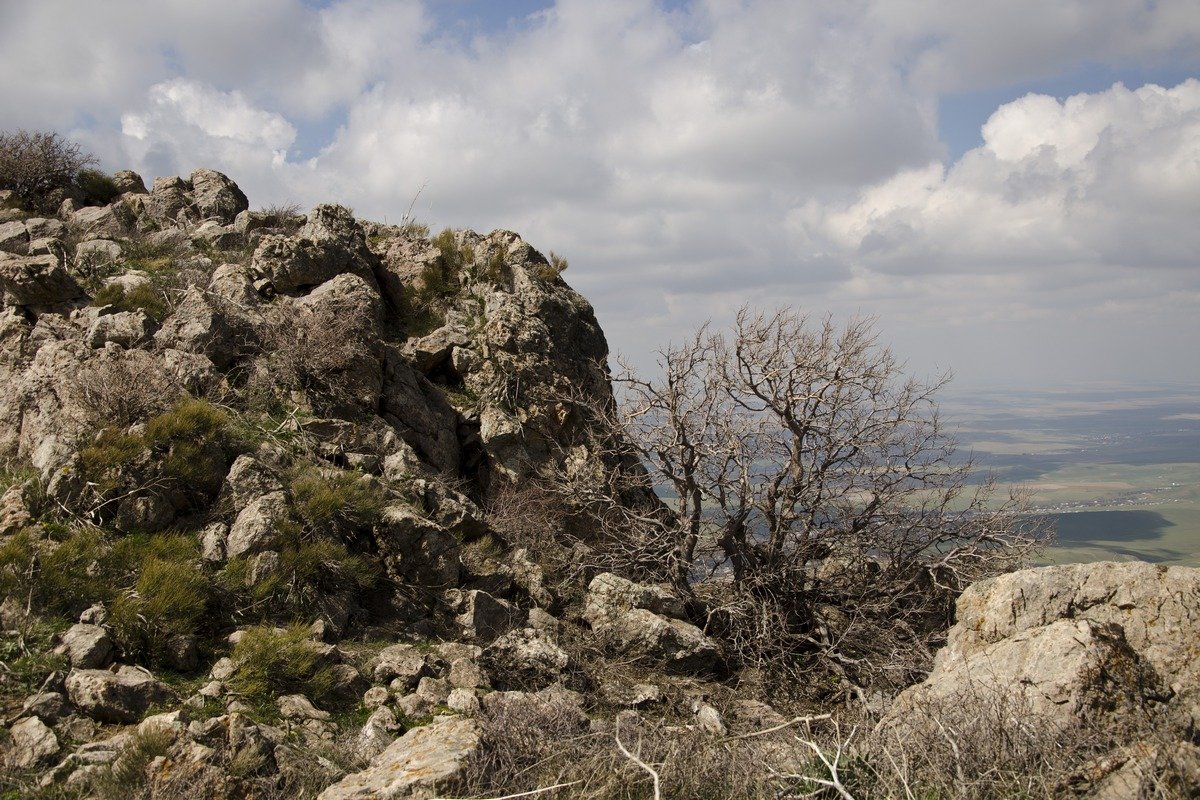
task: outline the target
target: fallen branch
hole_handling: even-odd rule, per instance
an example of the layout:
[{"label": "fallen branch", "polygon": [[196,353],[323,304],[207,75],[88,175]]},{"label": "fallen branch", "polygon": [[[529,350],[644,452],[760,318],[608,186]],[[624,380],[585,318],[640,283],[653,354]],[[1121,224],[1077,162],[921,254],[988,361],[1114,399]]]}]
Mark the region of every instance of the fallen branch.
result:
[{"label": "fallen branch", "polygon": [[[577,780],[571,782],[540,788],[519,793],[506,795],[494,798],[489,798],[486,800],[514,800],[517,798],[527,797],[577,785],[583,780]],[[451,798],[435,797],[430,800],[469,800],[462,798]]]},{"label": "fallen branch", "polygon": [[733,741],[751,738],[776,732],[798,724],[804,724],[829,719],[833,716],[829,713],[812,716],[796,717],[788,721],[767,729],[731,736],[725,737],[718,741],[723,743]]},{"label": "fallen branch", "polygon": [[619,749],[626,757],[652,776],[654,791],[654,800],[661,800],[661,795],[660,778],[659,773],[643,760],[629,751],[622,742],[619,735],[620,719],[618,716],[615,727],[614,734],[615,741]]}]

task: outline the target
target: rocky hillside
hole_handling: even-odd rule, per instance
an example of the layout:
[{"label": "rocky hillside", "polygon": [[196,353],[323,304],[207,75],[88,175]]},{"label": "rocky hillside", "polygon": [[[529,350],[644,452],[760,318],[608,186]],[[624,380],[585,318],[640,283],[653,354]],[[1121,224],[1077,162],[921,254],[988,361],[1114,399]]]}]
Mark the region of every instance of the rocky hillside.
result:
[{"label": "rocky hillside", "polygon": [[[930,679],[896,698],[864,697],[829,709],[830,686],[774,686],[769,675],[727,657],[696,601],[604,571],[590,555],[588,527],[544,479],[585,464],[596,434],[575,409],[612,403],[605,339],[587,302],[562,280],[563,260],[545,257],[513,232],[442,231],[359,221],[343,206],[254,211],[229,177],[201,169],[186,179],[113,175],[121,196],[109,205],[78,207],[68,199],[55,218],[36,217],[0,193],[0,627],[0,747],[6,767],[0,797],[267,797],[380,798],[499,795],[527,791],[558,797],[775,797],[834,791],[844,797],[901,796],[926,784],[930,796],[1004,796],[1026,773],[1063,795],[1170,796],[1197,775],[1200,579],[1195,571],[1112,565],[1023,572],[976,585],[959,600],[959,619]],[[992,764],[968,747],[1012,728],[1030,743]],[[1078,744],[1063,758],[1062,736]]]}]

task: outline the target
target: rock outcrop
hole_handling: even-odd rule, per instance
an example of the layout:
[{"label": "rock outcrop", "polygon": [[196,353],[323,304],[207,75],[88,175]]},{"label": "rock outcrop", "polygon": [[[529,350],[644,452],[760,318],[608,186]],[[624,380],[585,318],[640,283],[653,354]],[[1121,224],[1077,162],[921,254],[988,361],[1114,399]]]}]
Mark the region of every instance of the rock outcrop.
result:
[{"label": "rock outcrop", "polygon": [[[1154,764],[1172,752],[1177,769],[1193,763],[1191,774],[1200,780],[1196,758],[1178,749],[1193,747],[1190,738],[1200,727],[1200,570],[1132,562],[1102,562],[1023,570],[975,583],[958,598],[956,620],[927,680],[899,694],[882,724],[905,737],[936,736],[935,727],[966,719],[1016,719],[1040,735],[1079,731],[1110,732],[1117,751],[1094,763],[1091,774],[1078,780],[1098,797],[1140,797],[1158,784]],[[1163,736],[1176,738],[1177,743],[1163,744]],[[1151,741],[1135,741],[1144,734],[1153,737]]]}]

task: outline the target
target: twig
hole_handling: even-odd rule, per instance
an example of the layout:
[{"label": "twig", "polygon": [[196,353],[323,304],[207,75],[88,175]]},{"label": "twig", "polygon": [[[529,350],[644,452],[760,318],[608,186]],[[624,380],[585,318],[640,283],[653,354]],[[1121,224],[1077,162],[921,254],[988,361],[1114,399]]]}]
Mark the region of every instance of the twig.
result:
[{"label": "twig", "polygon": [[725,737],[719,740],[722,743],[765,735],[790,727],[797,724],[804,724],[832,718],[831,712],[819,715],[800,717],[796,717],[788,721],[766,729],[732,736]]},{"label": "twig", "polygon": [[648,764],[637,756],[630,752],[621,741],[619,733],[620,721],[619,716],[615,724],[614,737],[615,741],[619,749],[626,757],[648,773],[653,778],[654,800],[661,800],[661,795],[660,778],[659,773]]},{"label": "twig", "polygon": [[[551,786],[514,794],[505,795],[500,797],[486,799],[488,800],[511,800],[531,796],[572,786],[582,783],[582,779],[570,782],[558,784]],[[467,799],[436,797],[430,800],[465,800]]]}]

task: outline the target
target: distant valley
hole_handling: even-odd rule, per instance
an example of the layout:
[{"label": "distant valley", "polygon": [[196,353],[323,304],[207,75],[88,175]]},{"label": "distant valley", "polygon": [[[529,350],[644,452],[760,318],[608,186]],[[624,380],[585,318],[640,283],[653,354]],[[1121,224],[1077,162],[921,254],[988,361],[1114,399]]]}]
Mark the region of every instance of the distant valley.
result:
[{"label": "distant valley", "polygon": [[1102,386],[1060,391],[947,392],[943,405],[944,420],[956,431],[963,455],[973,455],[981,470],[993,473],[1002,484],[1025,486],[1032,494],[1033,510],[1046,514],[1057,529],[1057,543],[1043,556],[1046,563],[1136,559],[1157,563],[1200,566],[1200,386],[1181,385],[1144,387]]}]

